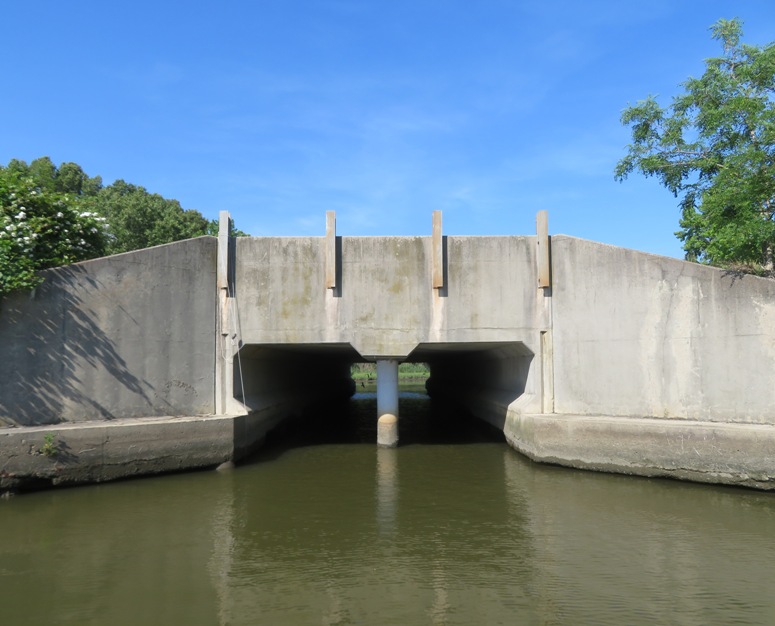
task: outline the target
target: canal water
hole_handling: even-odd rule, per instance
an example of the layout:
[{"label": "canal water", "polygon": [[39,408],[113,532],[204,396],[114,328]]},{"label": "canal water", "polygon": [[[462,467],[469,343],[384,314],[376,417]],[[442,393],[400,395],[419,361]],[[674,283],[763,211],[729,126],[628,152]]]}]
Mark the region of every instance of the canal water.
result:
[{"label": "canal water", "polygon": [[376,449],[375,395],[366,390],[345,407],[319,412],[277,434],[259,454],[234,471],[185,474],[22,495],[0,502],[0,625],[302,625],[643,624],[775,624],[775,495],[738,489],[591,473],[534,464],[514,452],[495,434],[449,409],[435,411],[419,391],[401,393],[401,446],[394,450]]}]

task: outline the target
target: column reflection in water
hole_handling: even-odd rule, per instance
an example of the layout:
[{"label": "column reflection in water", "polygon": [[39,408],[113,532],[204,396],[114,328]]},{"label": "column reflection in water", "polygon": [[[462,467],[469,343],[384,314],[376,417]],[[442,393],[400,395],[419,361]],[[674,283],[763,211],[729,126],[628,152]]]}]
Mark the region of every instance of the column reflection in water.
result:
[{"label": "column reflection in water", "polygon": [[391,535],[395,534],[398,502],[398,450],[394,448],[386,448],[380,447],[376,449],[377,459],[376,519],[380,535]]},{"label": "column reflection in water", "polygon": [[213,511],[211,530],[212,542],[212,552],[208,565],[208,569],[216,595],[217,603],[216,611],[219,626],[225,626],[235,622],[232,614],[234,604],[232,575],[236,542],[234,531],[236,524],[234,487],[235,481],[234,470],[223,472],[220,477],[223,482],[223,488],[217,492],[218,496]]}]

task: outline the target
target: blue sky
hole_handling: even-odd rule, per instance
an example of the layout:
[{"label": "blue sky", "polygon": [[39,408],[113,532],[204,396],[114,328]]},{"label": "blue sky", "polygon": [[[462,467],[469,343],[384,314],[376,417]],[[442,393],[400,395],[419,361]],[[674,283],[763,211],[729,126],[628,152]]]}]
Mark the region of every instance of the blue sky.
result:
[{"label": "blue sky", "polygon": [[339,235],[429,235],[432,211],[441,208],[446,235],[533,234],[536,210],[548,209],[551,231],[680,258],[677,200],[655,181],[636,176],[619,184],[612,173],[630,138],[618,120],[624,107],[652,94],[666,105],[687,77],[703,73],[703,59],[721,52],[707,29],[719,18],[741,17],[747,43],[765,44],[775,40],[775,2],[694,0],[606,1],[267,0],[207,2],[73,2],[8,2],[3,5],[3,93],[0,97],[0,163],[49,155],[56,164],[73,160],[108,184],[119,177],[215,218],[220,210],[230,210],[238,228],[254,235],[324,235],[326,210],[336,210]]}]

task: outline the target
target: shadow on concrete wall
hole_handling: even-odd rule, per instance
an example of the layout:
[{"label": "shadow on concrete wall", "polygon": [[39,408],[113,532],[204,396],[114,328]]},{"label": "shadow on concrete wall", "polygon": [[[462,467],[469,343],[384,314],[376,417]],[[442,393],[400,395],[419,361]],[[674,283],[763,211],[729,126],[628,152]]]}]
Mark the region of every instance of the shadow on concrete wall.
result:
[{"label": "shadow on concrete wall", "polygon": [[522,342],[486,342],[474,343],[421,344],[410,356],[411,360],[428,363],[430,367],[430,377],[426,385],[430,395],[464,407],[474,415],[499,429],[504,429],[510,405],[524,393],[534,355]]},{"label": "shadow on concrete wall", "polygon": [[137,401],[152,406],[151,385],[133,374],[117,349],[115,341],[102,330],[98,312],[92,307],[101,286],[82,264],[47,271],[42,285],[32,292],[13,294],[0,301],[0,345],[3,351],[0,366],[0,424],[8,426],[27,426],[93,419],[113,419],[112,400],[129,391]]}]

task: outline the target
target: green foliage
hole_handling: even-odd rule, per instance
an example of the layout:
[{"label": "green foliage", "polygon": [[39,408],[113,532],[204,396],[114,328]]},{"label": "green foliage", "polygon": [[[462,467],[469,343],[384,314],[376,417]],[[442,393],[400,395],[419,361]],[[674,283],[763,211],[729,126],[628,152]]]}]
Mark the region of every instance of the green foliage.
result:
[{"label": "green foliage", "polygon": [[376,380],[376,363],[356,363],[351,365],[350,375],[355,380],[366,380],[371,379]]},{"label": "green foliage", "polygon": [[12,162],[7,168],[0,167],[0,295],[19,289],[30,289],[40,282],[37,272],[43,269],[67,264],[101,255],[105,249],[106,240],[104,219],[96,213],[85,209],[80,198],[69,193],[56,190],[54,185],[45,184],[37,173]]},{"label": "green foliage", "polygon": [[[217,234],[218,222],[206,219],[199,211],[183,209],[178,201],[166,199],[141,187],[119,180],[105,187],[100,177],[89,177],[77,163],[68,162],[56,167],[49,157],[42,157],[28,163],[13,158],[6,167],[0,166],[0,296],[15,290],[31,289],[40,283],[38,272],[44,269],[109,254],[124,252],[208,234]],[[232,235],[241,236],[245,234],[232,226]]]},{"label": "green foliage", "polygon": [[[219,233],[219,220],[210,220],[205,234],[218,237]],[[236,237],[240,237],[249,236],[249,234],[244,232],[239,229],[235,228],[233,220],[230,220],[230,225],[229,223],[230,231],[229,236]]]},{"label": "green foliage", "polygon": [[102,187],[102,181],[99,176],[91,178],[85,173],[79,165],[71,162],[63,163],[57,168],[49,157],[42,157],[32,161],[29,165],[24,161],[13,159],[8,163],[7,170],[21,176],[32,180],[35,187],[42,190],[70,194],[74,196],[94,196]]},{"label": "green foliage", "polygon": [[40,449],[40,453],[48,457],[53,457],[57,455],[58,449],[55,440],[56,435],[53,433],[46,433],[44,436],[44,442]]},{"label": "green foliage", "polygon": [[398,372],[399,379],[406,378],[428,378],[430,374],[430,369],[427,363],[400,363]]},{"label": "green foliage", "polygon": [[117,180],[113,184],[103,188],[95,195],[87,199],[86,203],[106,218],[109,225],[110,239],[108,243],[108,253],[114,254],[162,244],[207,234],[209,221],[196,210],[184,210],[178,201],[166,199],[160,195],[149,193],[145,188]]},{"label": "green foliage", "polygon": [[[398,372],[399,379],[427,379],[431,373],[427,363],[399,363]],[[351,376],[354,380],[359,381],[371,380],[376,382],[376,363],[356,363],[351,366]]]},{"label": "green foliage", "polygon": [[656,178],[680,200],[681,216],[678,237],[682,240],[687,259],[774,276],[773,253],[775,245],[775,44],[759,47],[741,44],[742,25],[739,19],[721,20],[711,27],[713,37],[723,44],[723,56],[707,59],[705,73],[699,78],[690,78],[682,85],[686,92],[676,97],[668,108],[662,108],[652,96],[624,110],[621,122],[631,127],[633,143],[628,146],[628,154],[616,165],[616,179],[622,180],[634,171]]}]

